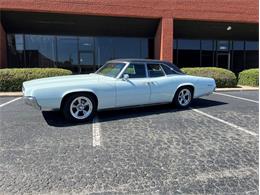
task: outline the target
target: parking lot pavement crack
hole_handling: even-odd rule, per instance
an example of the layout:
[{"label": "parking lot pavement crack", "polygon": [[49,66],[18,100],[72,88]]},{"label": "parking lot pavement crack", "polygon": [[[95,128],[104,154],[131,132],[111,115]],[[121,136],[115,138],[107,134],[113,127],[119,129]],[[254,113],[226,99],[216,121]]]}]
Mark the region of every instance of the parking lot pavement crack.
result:
[{"label": "parking lot pavement crack", "polygon": [[217,179],[226,178],[230,177],[230,178],[234,177],[237,178],[241,178],[246,177],[257,173],[256,172],[253,168],[239,168],[237,169],[226,169],[219,171],[203,173],[197,174],[195,178],[193,179],[197,180],[206,181],[212,179]]}]

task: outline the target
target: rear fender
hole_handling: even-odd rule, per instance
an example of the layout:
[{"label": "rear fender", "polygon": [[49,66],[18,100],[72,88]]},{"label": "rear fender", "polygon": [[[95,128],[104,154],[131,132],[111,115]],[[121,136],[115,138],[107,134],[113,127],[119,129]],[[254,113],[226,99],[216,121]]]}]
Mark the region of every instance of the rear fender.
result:
[{"label": "rear fender", "polygon": [[193,83],[181,83],[181,84],[177,86],[173,96],[172,98],[174,98],[175,94],[179,88],[186,86],[192,86],[193,88],[193,95],[194,97],[196,92],[195,87]]}]

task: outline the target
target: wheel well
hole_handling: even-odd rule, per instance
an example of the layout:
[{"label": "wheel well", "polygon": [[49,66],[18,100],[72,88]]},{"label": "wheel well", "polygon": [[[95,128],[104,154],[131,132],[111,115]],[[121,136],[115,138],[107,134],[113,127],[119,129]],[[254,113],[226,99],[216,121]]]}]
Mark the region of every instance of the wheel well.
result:
[{"label": "wheel well", "polygon": [[63,97],[60,105],[60,109],[62,109],[65,101],[68,97],[74,94],[80,94],[78,93],[82,94],[91,95],[94,99],[95,100],[97,105],[98,105],[98,99],[96,95],[92,92],[78,91],[80,92],[72,92],[67,94]]},{"label": "wheel well", "polygon": [[190,85],[182,85],[184,86],[180,86],[179,89],[178,87],[175,93],[174,97],[175,99],[176,93],[177,91],[183,88],[187,88],[191,89],[192,95],[192,99],[194,95],[194,86]]}]

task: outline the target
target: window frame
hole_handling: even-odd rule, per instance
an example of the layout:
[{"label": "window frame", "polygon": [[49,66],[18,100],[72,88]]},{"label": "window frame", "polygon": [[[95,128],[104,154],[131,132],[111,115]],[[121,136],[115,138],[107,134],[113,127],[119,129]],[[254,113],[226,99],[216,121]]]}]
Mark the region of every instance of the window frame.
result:
[{"label": "window frame", "polygon": [[[110,77],[112,78],[116,78],[116,79],[121,77],[122,73],[126,68],[126,65],[127,67],[129,63],[125,62],[115,61],[108,61],[107,63],[102,66],[97,70],[93,73],[97,74],[98,74],[98,73],[106,64],[113,63],[120,63],[125,64],[123,68],[122,67],[122,71],[121,69],[120,72],[114,77]],[[104,74],[103,76],[105,76]]]},{"label": "window frame", "polygon": [[162,66],[163,65],[164,66],[168,67],[172,72],[172,74],[166,74],[165,69],[164,71],[163,66],[162,68],[166,76],[171,75],[179,75],[182,73],[178,72],[168,65],[164,63],[159,64]]},{"label": "window frame", "polygon": [[[150,62],[146,62],[147,76],[149,78],[153,78],[166,77],[167,75],[161,65],[163,63]],[[152,64],[159,65],[162,70],[163,74],[165,75],[161,76],[155,77],[150,77],[148,69],[148,66],[149,64],[154,65]]]},{"label": "window frame", "polygon": [[132,64],[139,64],[144,65],[145,69],[145,77],[135,78],[128,78],[131,79],[137,79],[148,78],[148,72],[146,63],[140,62],[128,62],[126,66],[124,67],[122,71],[118,76],[118,78],[122,79],[125,72],[128,67]]}]

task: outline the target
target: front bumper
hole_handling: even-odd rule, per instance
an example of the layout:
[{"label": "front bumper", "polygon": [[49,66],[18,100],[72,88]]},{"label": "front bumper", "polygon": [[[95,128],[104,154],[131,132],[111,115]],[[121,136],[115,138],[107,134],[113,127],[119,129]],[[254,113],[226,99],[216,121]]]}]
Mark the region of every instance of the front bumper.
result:
[{"label": "front bumper", "polygon": [[37,102],[36,98],[31,96],[24,96],[23,98],[26,104],[31,106],[39,110],[41,110],[41,107]]}]

